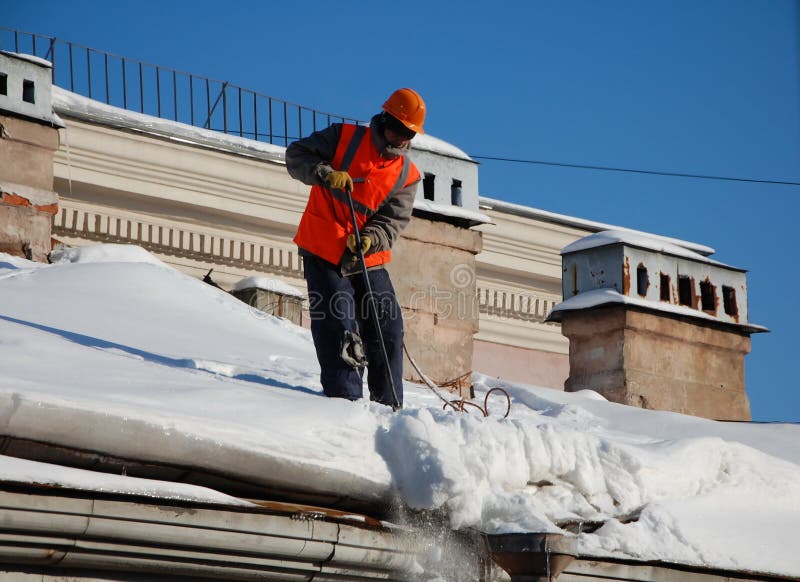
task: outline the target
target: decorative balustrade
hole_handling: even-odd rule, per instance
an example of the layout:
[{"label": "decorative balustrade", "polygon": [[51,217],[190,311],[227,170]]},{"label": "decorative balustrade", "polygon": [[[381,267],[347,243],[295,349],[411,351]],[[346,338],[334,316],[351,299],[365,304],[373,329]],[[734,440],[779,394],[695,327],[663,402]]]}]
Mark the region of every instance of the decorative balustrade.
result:
[{"label": "decorative balustrade", "polygon": [[562,300],[559,296],[531,293],[519,293],[487,288],[477,287],[477,294],[480,313],[505,318],[517,319],[534,322],[543,323],[552,307]]},{"label": "decorative balustrade", "polygon": [[139,219],[115,217],[108,214],[66,206],[62,203],[60,211],[53,219],[53,234],[103,242],[136,244],[150,251],[168,255],[190,258],[209,263],[231,265],[254,271],[287,274],[302,277],[302,258],[295,252],[265,244],[233,237],[227,237],[172,225],[149,222]]}]

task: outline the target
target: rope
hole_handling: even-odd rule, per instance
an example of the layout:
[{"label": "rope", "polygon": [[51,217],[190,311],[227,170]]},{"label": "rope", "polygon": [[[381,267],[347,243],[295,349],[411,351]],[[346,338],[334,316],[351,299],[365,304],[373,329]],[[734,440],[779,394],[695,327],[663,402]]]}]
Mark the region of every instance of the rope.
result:
[{"label": "rope", "polygon": [[493,388],[486,393],[484,400],[483,406],[480,405],[463,398],[456,400],[449,400],[441,394],[439,390],[444,386],[449,386],[458,387],[463,380],[472,374],[469,372],[455,379],[448,381],[441,386],[437,386],[421,369],[411,355],[405,343],[403,343],[403,348],[406,355],[415,370],[422,379],[424,383],[443,403],[443,411],[449,407],[458,412],[468,413],[467,407],[472,407],[481,411],[484,417],[489,417],[488,401],[491,395],[496,392],[500,393],[506,397],[507,404],[507,408],[503,418],[509,417],[511,406],[511,400],[509,395],[503,388],[497,387]]}]

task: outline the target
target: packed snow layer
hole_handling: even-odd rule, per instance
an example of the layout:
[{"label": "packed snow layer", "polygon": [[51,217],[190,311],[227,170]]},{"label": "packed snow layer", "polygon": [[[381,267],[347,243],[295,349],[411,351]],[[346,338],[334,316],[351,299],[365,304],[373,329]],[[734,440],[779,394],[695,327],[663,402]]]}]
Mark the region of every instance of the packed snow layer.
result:
[{"label": "packed snow layer", "polygon": [[232,289],[232,291],[239,291],[256,288],[293,297],[302,298],[305,296],[303,292],[296,288],[284,282],[277,279],[260,276],[253,276],[244,278],[237,282]]},{"label": "packed snow layer", "polygon": [[621,229],[611,229],[592,234],[582,238],[566,246],[560,252],[564,255],[580,251],[619,243],[680,257],[691,259],[695,261],[726,267],[723,263],[717,262],[687,248],[663,238],[652,235]]},{"label": "packed snow layer", "polygon": [[[326,399],[321,393],[313,347],[307,331],[257,312],[227,294],[151,260],[130,247],[97,246],[44,266],[0,254],[0,426],[3,434],[36,439],[123,456],[166,462],[187,462],[269,485],[321,492],[369,502],[386,502],[397,497],[410,508],[445,511],[453,528],[474,527],[487,532],[558,531],[562,522],[604,522],[602,528],[578,537],[578,550],[586,556],[604,556],[800,576],[800,559],[791,549],[794,527],[800,516],[800,426],[716,422],[667,412],[648,411],[606,402],[594,392],[566,393],[475,376],[478,397],[497,385],[507,390],[513,401],[510,417],[467,415],[443,410],[437,397],[417,385],[405,384],[406,408],[397,413],[374,403]],[[504,408],[500,398],[490,408]]]},{"label": "packed snow layer", "polygon": [[55,112],[67,117],[71,117],[91,122],[107,124],[116,127],[120,127],[155,135],[180,142],[200,144],[207,147],[221,149],[267,160],[283,163],[286,148],[255,140],[202,128],[179,122],[160,118],[128,110],[97,101],[66,90],[57,86],[52,86],[53,107]]},{"label": "packed snow layer", "polygon": [[[719,321],[716,317],[686,306],[662,302],[651,301],[638,297],[626,296],[611,288],[603,288],[582,292],[555,305],[548,316],[549,317],[560,312],[590,309],[599,306],[613,304],[622,304],[640,307],[650,310],[709,321]],[[759,325],[747,324],[747,329],[752,332],[768,332],[768,328]]]},{"label": "packed snow layer", "polygon": [[14,483],[32,483],[50,488],[57,488],[88,491],[100,493],[132,495],[162,499],[237,506],[255,507],[253,503],[229,496],[208,488],[192,485],[110,474],[99,474],[93,471],[67,467],[55,467],[51,464],[0,455],[0,481]]}]

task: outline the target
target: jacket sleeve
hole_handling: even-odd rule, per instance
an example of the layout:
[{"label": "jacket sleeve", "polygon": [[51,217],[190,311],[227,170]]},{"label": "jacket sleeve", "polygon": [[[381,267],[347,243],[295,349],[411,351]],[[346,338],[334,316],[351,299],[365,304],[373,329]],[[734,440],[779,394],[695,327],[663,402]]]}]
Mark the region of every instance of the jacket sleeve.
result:
[{"label": "jacket sleeve", "polygon": [[285,160],[288,173],[294,178],[308,185],[323,184],[326,176],[332,171],[331,162],[335,154],[341,132],[341,124],[334,124],[327,128],[316,132],[307,137],[291,143],[286,149]]},{"label": "jacket sleeve", "polygon": [[412,216],[413,204],[419,180],[404,187],[383,204],[380,208],[370,219],[362,230],[363,234],[369,235],[373,242],[370,252],[377,252],[391,249],[402,231],[408,224]]}]

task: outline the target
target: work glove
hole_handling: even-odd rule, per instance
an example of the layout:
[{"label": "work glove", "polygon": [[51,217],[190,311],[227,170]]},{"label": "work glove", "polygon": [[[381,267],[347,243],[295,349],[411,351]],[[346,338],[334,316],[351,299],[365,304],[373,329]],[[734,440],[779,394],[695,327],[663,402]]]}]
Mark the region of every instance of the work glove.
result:
[{"label": "work glove", "polygon": [[338,171],[334,170],[325,177],[324,180],[329,187],[333,189],[352,191],[353,187],[353,181],[350,175],[345,171]]},{"label": "work glove", "polygon": [[[361,247],[362,253],[366,254],[372,245],[372,241],[370,236],[362,233],[361,238]],[[349,234],[347,240],[347,246],[351,253],[355,254],[357,253],[356,240],[355,234]]]}]

